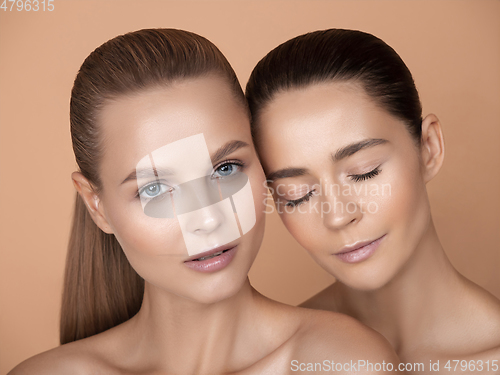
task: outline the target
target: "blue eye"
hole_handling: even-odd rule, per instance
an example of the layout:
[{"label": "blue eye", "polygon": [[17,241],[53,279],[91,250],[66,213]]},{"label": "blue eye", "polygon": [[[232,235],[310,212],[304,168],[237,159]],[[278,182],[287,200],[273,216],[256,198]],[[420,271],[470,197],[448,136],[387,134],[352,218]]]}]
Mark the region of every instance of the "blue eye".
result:
[{"label": "blue eye", "polygon": [[242,165],[234,162],[229,163],[229,162],[223,164],[216,168],[214,172],[213,177],[218,178],[222,178],[227,177],[233,175],[237,172],[238,172],[241,167],[242,169]]},{"label": "blue eye", "polygon": [[229,164],[227,164],[218,168],[217,171],[222,176],[227,176],[231,174],[233,170],[233,165]]},{"label": "blue eye", "polygon": [[151,199],[156,198],[163,194],[172,190],[170,187],[164,184],[157,182],[144,186],[139,192],[139,196],[143,199]]}]

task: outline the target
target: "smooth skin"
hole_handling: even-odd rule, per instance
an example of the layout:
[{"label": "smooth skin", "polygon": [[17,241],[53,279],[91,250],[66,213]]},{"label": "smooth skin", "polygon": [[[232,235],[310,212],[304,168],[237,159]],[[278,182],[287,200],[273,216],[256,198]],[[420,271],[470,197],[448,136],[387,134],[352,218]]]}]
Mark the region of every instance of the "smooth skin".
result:
[{"label": "smooth skin", "polygon": [[[456,271],[449,261],[440,243],[432,220],[426,185],[438,172],[442,165],[444,156],[443,134],[438,118],[431,114],[423,119],[421,145],[414,141],[404,123],[387,112],[370,99],[358,83],[351,81],[321,83],[278,93],[263,110],[259,118],[257,148],[267,177],[278,176],[269,184],[284,225],[322,268],[337,278],[336,282],[305,302],[300,306],[344,313],[353,317],[381,333],[389,340],[404,363],[424,362],[427,374],[429,361],[440,361],[442,372],[447,360],[482,360],[483,369],[476,373],[498,373],[492,370],[492,361],[500,362],[500,301]],[[359,262],[349,263],[335,255],[347,246],[382,238],[379,246],[371,256]],[[340,158],[340,150],[370,139],[380,140]],[[310,197],[295,207],[289,201],[298,201],[310,192]],[[326,212],[336,204],[339,209]]]},{"label": "smooth skin", "polygon": [[[58,347],[27,360],[11,371],[10,375],[33,374],[230,374],[281,374],[296,373],[291,370],[291,360],[301,363],[332,361],[345,363],[359,359],[376,363],[393,363],[396,368],[399,361],[389,343],[378,333],[350,317],[341,314],[288,306],[268,299],[260,294],[250,285],[247,275],[260,246],[264,229],[265,177],[252,144],[248,117],[244,108],[234,97],[225,81],[215,75],[175,83],[167,88],[150,89],[106,103],[100,115],[105,151],[100,169],[104,189],[97,196],[88,182],[78,171],[71,174],[75,187],[84,200],[95,222],[104,232],[115,234],[132,266],[145,280],[145,295],[140,311],[131,319],[102,333]],[[211,273],[200,273],[186,267],[183,262],[187,257],[180,227],[176,219],[157,219],[144,216],[139,199],[135,197],[138,187],[135,182],[120,184],[143,156],[163,145],[203,132],[211,156],[229,141],[241,141],[248,144],[227,155],[227,160],[237,160],[244,163],[243,171],[248,175],[254,196],[257,221],[253,229],[235,242],[239,245],[232,262],[224,269]],[[169,256],[157,256],[165,246],[169,246]],[[387,373],[383,371],[359,371],[359,373]]]}]

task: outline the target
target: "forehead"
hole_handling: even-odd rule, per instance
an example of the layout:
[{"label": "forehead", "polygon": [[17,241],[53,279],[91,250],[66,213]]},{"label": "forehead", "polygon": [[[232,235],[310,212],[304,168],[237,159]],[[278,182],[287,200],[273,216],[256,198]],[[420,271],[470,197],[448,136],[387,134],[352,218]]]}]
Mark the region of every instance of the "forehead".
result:
[{"label": "forehead", "polygon": [[105,104],[100,113],[98,121],[101,130],[104,152],[101,171],[107,174],[123,173],[137,164],[144,156],[163,146],[197,134],[203,133],[207,145],[210,152],[230,139],[250,140],[249,122],[245,109],[236,99],[229,86],[224,80],[218,77],[211,76],[178,82],[166,87],[157,87],[126,96],[122,96]]},{"label": "forehead", "polygon": [[320,133],[325,136],[325,132],[341,134],[347,130],[354,131],[356,125],[363,125],[384,114],[366,94],[360,83],[350,82],[328,82],[309,85],[303,88],[297,88],[278,93],[265,108],[260,118],[261,126],[260,130],[264,133],[273,132],[280,132],[286,137],[295,132]]},{"label": "forehead", "polygon": [[353,143],[365,138],[381,138],[390,139],[397,135],[405,136],[405,129],[402,122],[377,105],[366,93],[359,83],[350,82],[330,82],[310,85],[304,88],[293,89],[278,93],[264,109],[259,119],[259,152],[267,169],[288,164],[303,164],[309,160],[316,160],[318,156],[329,155],[333,151],[348,144]]}]

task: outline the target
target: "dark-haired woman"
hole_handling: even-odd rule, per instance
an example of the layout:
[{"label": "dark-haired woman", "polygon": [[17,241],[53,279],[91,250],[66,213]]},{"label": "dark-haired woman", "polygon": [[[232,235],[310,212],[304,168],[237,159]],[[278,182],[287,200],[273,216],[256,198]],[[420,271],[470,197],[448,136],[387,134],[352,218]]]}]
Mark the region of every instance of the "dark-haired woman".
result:
[{"label": "dark-haired woman", "polygon": [[[75,214],[68,252],[61,319],[61,346],[27,360],[11,371],[10,375],[43,374],[217,374],[234,373],[257,374],[286,374],[305,368],[308,363],[322,363],[323,367],[360,360],[397,365],[398,359],[388,342],[379,334],[347,316],[287,306],[265,298],[250,286],[247,275],[260,246],[264,230],[263,183],[265,178],[252,143],[247,105],[234,71],[219,50],[205,38],[189,32],[170,29],[149,29],[118,36],[99,47],[85,60],[76,78],[71,95],[70,116],[73,147],[80,170],[71,174],[77,193]],[[359,373],[389,373],[386,367],[380,371],[361,368]],[[345,366],[340,372],[352,373]]]},{"label": "dark-haired woman", "polygon": [[[410,72],[394,50],[375,36],[355,30],[330,29],[306,34],[289,40],[268,53],[253,70],[246,89],[252,116],[252,134],[279,213],[287,229],[321,266],[335,277],[338,281],[305,302],[302,306],[345,313],[352,316],[383,334],[392,344],[403,362],[424,363],[428,374],[430,361],[440,360],[441,371],[494,372],[499,371],[500,349],[500,301],[456,271],[449,261],[441,245],[432,220],[426,185],[438,172],[443,162],[444,146],[440,122],[433,113],[422,118],[421,103]],[[468,360],[466,368],[459,366],[452,360]]]}]

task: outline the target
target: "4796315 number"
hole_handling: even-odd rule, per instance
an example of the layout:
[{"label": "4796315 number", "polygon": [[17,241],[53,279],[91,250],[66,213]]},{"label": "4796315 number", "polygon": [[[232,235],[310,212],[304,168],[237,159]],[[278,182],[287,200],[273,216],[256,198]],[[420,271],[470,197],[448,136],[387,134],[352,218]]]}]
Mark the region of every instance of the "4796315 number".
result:
[{"label": "4796315 number", "polygon": [[3,0],[1,5],[0,10],[7,11],[36,11],[34,12],[41,11],[52,11],[55,9],[54,4],[54,0]]}]

